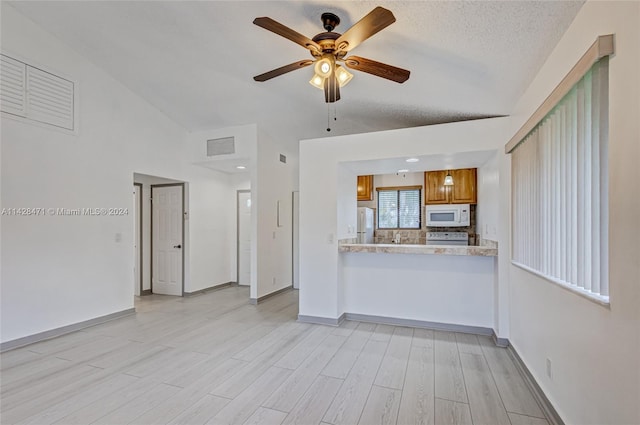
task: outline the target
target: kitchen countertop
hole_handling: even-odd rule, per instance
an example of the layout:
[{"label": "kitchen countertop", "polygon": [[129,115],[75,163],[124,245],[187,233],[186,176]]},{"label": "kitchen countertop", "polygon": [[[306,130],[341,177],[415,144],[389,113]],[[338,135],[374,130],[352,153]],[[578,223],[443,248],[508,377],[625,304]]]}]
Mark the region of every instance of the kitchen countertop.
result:
[{"label": "kitchen countertop", "polygon": [[339,252],[370,253],[407,254],[436,255],[471,256],[498,256],[498,249],[493,247],[479,246],[465,246],[443,245],[421,245],[389,244],[339,244]]}]

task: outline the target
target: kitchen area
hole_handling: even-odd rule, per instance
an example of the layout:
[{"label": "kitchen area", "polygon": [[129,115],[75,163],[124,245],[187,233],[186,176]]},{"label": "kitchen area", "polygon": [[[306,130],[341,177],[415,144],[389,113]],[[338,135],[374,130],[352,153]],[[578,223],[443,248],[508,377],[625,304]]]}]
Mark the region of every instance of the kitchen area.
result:
[{"label": "kitchen area", "polygon": [[[335,325],[346,319],[467,332],[501,337],[503,319],[508,313],[501,302],[507,295],[506,278],[508,235],[504,233],[502,223],[508,220],[509,166],[500,150],[507,119],[496,118],[301,141],[300,149],[301,227],[300,240],[300,321]],[[369,208],[369,225],[361,223],[358,236],[358,219],[361,207]],[[444,185],[448,173],[453,180],[453,185]]]},{"label": "kitchen area", "polygon": [[487,229],[479,229],[478,216],[480,211],[490,211],[492,206],[479,204],[478,199],[490,201],[490,197],[478,196],[484,188],[478,185],[478,167],[411,171],[400,169],[395,173],[357,176],[357,215],[356,238],[341,240],[338,246],[340,270],[339,280],[343,290],[346,318],[402,325],[452,330],[489,335],[493,335],[498,242],[483,237]]},{"label": "kitchen area", "polygon": [[[472,255],[493,256],[497,255],[497,243],[490,240],[484,240],[476,230],[477,190],[477,168],[438,170],[419,172],[409,172],[401,169],[395,174],[357,176],[357,196],[358,212],[355,244],[341,244],[340,248],[341,252],[434,253],[454,255]],[[417,158],[407,159],[416,162]]]}]

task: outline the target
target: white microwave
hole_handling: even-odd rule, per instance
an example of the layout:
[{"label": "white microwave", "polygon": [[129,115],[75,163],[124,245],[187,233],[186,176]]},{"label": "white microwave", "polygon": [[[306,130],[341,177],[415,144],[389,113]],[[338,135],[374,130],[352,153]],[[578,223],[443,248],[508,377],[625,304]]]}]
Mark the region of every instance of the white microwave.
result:
[{"label": "white microwave", "polygon": [[429,205],[425,206],[426,227],[463,227],[470,226],[470,204],[447,204],[445,205]]}]

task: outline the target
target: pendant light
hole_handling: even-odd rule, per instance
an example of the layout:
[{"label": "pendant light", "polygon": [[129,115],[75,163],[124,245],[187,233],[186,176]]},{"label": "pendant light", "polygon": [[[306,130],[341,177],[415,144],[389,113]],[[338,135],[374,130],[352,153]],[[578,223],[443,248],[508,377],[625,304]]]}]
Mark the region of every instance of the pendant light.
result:
[{"label": "pendant light", "polygon": [[450,173],[451,172],[447,171],[447,174],[444,180],[444,186],[453,186],[454,184],[453,178]]}]

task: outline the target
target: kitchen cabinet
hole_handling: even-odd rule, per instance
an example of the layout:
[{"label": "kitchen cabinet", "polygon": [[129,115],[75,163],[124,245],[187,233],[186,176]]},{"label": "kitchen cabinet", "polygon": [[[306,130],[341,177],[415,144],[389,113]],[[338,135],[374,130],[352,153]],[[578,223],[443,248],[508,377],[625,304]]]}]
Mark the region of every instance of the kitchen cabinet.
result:
[{"label": "kitchen cabinet", "polygon": [[[425,172],[425,195],[424,193],[425,204],[477,204],[477,168],[468,168],[466,169],[444,170],[431,171]],[[452,175],[454,186],[444,186],[444,180],[448,172]]]},{"label": "kitchen cabinet", "polygon": [[439,171],[435,171],[425,172],[425,185],[424,183],[425,191],[424,196],[425,204],[449,204],[449,191],[447,186],[444,186],[444,180],[447,173],[446,169]]},{"label": "kitchen cabinet", "polygon": [[366,175],[362,176],[357,176],[357,201],[373,201],[373,175]]}]

